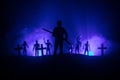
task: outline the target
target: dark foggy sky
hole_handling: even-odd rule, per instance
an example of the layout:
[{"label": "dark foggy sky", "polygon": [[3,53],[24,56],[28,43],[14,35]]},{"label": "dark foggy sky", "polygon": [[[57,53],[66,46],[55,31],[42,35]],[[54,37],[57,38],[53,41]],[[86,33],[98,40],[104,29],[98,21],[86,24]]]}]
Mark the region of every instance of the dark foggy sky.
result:
[{"label": "dark foggy sky", "polygon": [[[79,10],[83,11],[84,16],[84,10],[85,9],[89,12],[85,14],[89,15],[88,16],[92,14],[93,13],[98,10],[99,13],[99,10],[103,11],[105,11],[101,13],[102,15],[104,12],[105,17],[106,18],[102,18],[103,20],[111,24],[109,26],[108,28],[105,28],[110,30],[107,32],[107,36],[112,38],[115,42],[120,42],[120,8],[120,4],[118,0],[2,0],[1,3],[1,19],[0,34],[1,38],[0,38],[2,47],[4,44],[5,37],[8,33],[10,31],[14,28],[16,29],[16,25],[22,26],[28,24],[26,25],[35,26],[38,22],[39,20],[37,19],[42,18],[43,15],[48,13],[45,10],[47,7],[49,11],[50,9],[52,12],[52,10],[62,14],[64,15],[61,17],[64,17],[66,12],[66,17],[69,10],[69,12],[70,14],[74,13],[74,15],[79,15],[79,13],[82,14],[82,13],[77,11],[77,10],[81,9]],[[106,30],[104,32],[104,28],[102,27],[98,29],[103,29],[104,33],[106,33]],[[17,27],[17,29],[21,29],[21,27]],[[52,9],[53,6],[54,8],[54,10]],[[51,9],[48,8],[51,7],[52,8]],[[104,23],[107,25],[109,24]],[[3,49],[4,47],[0,48]],[[71,6],[70,8],[68,7]],[[73,12],[71,11],[74,10]],[[68,10],[66,9],[70,9]],[[7,45],[6,43],[5,45]],[[72,7],[73,6],[75,7]],[[103,9],[105,10],[102,10]],[[60,11],[62,12],[59,12]],[[42,16],[39,16],[40,15]]]}]

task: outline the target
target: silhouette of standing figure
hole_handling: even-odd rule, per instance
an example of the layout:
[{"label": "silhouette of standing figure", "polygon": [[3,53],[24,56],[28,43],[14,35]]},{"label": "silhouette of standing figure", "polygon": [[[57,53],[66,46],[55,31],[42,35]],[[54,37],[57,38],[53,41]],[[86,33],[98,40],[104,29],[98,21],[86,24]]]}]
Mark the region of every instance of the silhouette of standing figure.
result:
[{"label": "silhouette of standing figure", "polygon": [[46,42],[44,38],[44,43],[45,43],[47,47],[46,48],[46,55],[52,54],[51,53],[50,47],[52,46],[52,45],[48,39],[47,40]]},{"label": "silhouette of standing figure", "polygon": [[35,50],[35,56],[39,56],[39,51],[40,45],[36,39],[36,42],[33,47],[33,50]]},{"label": "silhouette of standing figure", "polygon": [[76,41],[75,53],[77,54],[78,53],[79,55],[81,44],[82,46],[81,37],[82,36],[77,36]]},{"label": "silhouette of standing figure", "polygon": [[68,35],[66,31],[62,26],[62,22],[63,21],[59,20],[57,22],[57,28],[56,26],[53,30],[53,34],[52,34],[55,38],[54,50],[54,54],[55,56],[58,48],[59,46],[60,48],[60,54],[63,54],[63,43],[64,39],[67,40],[68,40]]},{"label": "silhouette of standing figure", "polygon": [[16,48],[14,49],[18,51],[18,56],[22,55],[21,54],[22,47],[18,44]]},{"label": "silhouette of standing figure", "polygon": [[29,48],[29,47],[26,41],[24,41],[22,45],[23,49],[23,55],[27,55],[27,48]]},{"label": "silhouette of standing figure", "polygon": [[84,54],[85,56],[87,51],[87,55],[89,55],[90,45],[88,41],[87,41],[84,46]]}]

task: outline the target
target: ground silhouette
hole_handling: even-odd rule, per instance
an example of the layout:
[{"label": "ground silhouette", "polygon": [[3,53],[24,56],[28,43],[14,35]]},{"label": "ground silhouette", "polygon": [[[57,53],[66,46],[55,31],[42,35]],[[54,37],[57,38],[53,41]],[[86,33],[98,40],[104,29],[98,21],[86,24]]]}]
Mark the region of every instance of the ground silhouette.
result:
[{"label": "ground silhouette", "polygon": [[0,73],[3,73],[0,75],[8,76],[12,75],[16,76],[35,75],[40,77],[41,76],[57,76],[55,75],[62,76],[66,75],[71,76],[82,76],[86,75],[90,76],[102,76],[116,74],[116,72],[119,72],[119,57],[113,56],[107,56],[101,57],[103,56],[95,57],[91,57],[82,55],[74,54],[65,54],[62,56],[43,56],[39,57],[25,56],[7,56],[1,57],[1,60]]}]

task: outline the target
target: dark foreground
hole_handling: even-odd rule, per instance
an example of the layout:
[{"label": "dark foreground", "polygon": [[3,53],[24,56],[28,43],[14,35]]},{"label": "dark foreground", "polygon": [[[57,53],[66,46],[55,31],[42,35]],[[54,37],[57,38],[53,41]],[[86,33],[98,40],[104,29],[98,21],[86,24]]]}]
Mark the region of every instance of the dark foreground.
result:
[{"label": "dark foreground", "polygon": [[119,58],[118,56],[114,56],[96,57],[91,57],[80,55],[65,55],[61,56],[47,56],[37,57],[17,56],[2,56],[0,59],[1,64],[0,65],[0,76],[23,76],[27,75],[38,76],[47,76],[45,75],[54,76],[87,76],[93,76],[91,77],[97,76],[102,77],[100,76],[114,75],[119,74],[119,70],[120,66],[119,67],[120,61],[119,63]]}]

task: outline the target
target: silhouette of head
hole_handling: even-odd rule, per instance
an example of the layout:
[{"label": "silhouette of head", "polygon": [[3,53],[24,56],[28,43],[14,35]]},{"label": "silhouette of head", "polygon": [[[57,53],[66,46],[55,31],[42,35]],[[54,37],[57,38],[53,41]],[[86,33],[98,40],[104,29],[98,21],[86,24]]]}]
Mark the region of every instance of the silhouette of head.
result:
[{"label": "silhouette of head", "polygon": [[88,44],[89,42],[90,41],[85,42]]},{"label": "silhouette of head", "polygon": [[26,41],[23,42],[26,43]]},{"label": "silhouette of head", "polygon": [[46,41],[49,42],[49,40]]},{"label": "silhouette of head", "polygon": [[105,44],[102,43],[101,45],[103,46]]},{"label": "silhouette of head", "polygon": [[38,43],[38,40],[36,40],[36,43]]},{"label": "silhouette of head", "polygon": [[62,21],[60,20],[57,21],[57,26],[60,27],[62,26]]}]

